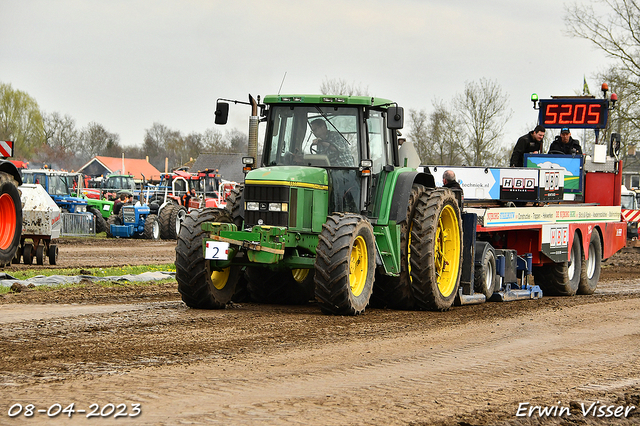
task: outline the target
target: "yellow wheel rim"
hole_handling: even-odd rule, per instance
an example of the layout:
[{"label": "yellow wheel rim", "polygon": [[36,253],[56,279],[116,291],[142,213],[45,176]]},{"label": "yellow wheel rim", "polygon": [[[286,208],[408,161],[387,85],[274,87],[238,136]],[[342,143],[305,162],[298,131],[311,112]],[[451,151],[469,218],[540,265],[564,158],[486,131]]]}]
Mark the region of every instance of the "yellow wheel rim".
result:
[{"label": "yellow wheel rim", "polygon": [[221,271],[213,271],[210,275],[213,286],[218,290],[222,290],[226,285],[229,278],[230,272],[231,267],[227,267]]},{"label": "yellow wheel rim", "polygon": [[444,297],[448,297],[455,291],[460,265],[461,242],[458,217],[454,208],[450,205],[446,205],[440,215],[436,232],[435,247],[435,264],[437,283],[439,290]]},{"label": "yellow wheel rim", "polygon": [[291,271],[294,279],[297,283],[301,283],[306,279],[308,275],[310,270],[308,269],[294,269]]},{"label": "yellow wheel rim", "polygon": [[362,236],[358,236],[355,241],[351,252],[350,263],[350,271],[349,278],[351,291],[355,297],[360,296],[364,289],[367,277],[368,267],[368,255],[366,243]]},{"label": "yellow wheel rim", "polygon": [[412,281],[411,274],[411,258],[410,260],[411,254],[411,236],[413,228],[413,224],[411,222],[411,224],[408,231],[407,240],[407,273],[409,277],[409,281],[411,282]]}]

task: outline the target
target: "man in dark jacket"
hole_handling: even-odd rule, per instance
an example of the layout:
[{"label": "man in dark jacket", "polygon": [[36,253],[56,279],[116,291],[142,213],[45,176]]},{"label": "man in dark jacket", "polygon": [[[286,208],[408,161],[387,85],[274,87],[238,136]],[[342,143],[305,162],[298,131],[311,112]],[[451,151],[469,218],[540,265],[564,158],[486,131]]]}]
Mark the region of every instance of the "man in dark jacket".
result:
[{"label": "man in dark jacket", "polygon": [[451,170],[446,170],[443,174],[443,187],[445,187],[451,189],[457,189],[462,190],[461,186],[459,184],[456,179],[455,173]]},{"label": "man in dark jacket", "polygon": [[519,138],[513,150],[510,162],[510,167],[524,167],[524,153],[532,153],[536,154],[542,152],[542,142],[545,132],[545,128],[541,125],[537,125],[533,131]]},{"label": "man in dark jacket", "polygon": [[562,128],[560,135],[561,136],[557,136],[550,146],[548,153],[551,154],[559,154],[572,155],[577,154],[582,155],[581,147],[578,140],[572,139],[570,131],[568,128]]}]

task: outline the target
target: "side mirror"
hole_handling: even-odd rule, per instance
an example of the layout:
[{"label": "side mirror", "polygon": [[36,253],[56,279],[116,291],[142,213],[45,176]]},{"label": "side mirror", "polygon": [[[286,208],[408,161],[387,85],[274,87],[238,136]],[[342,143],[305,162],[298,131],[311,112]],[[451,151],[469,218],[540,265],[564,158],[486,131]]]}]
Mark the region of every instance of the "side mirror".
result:
[{"label": "side mirror", "polygon": [[402,107],[389,107],[387,111],[387,127],[390,129],[402,129],[404,121],[404,113]]},{"label": "side mirror", "polygon": [[215,124],[222,125],[226,124],[228,119],[229,108],[229,104],[225,102],[217,102],[216,107],[215,114],[214,112],[215,118]]}]

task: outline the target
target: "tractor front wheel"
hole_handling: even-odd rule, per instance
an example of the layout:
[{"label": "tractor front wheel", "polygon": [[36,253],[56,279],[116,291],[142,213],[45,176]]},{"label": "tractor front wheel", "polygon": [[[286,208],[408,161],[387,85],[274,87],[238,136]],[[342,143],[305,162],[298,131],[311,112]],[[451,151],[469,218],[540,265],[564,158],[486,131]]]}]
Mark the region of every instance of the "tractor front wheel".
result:
[{"label": "tractor front wheel", "polygon": [[323,313],[342,315],[355,315],[363,313],[369,302],[373,287],[375,267],[375,243],[372,225],[362,216],[354,214],[334,213],[328,217],[319,236],[319,242],[317,247],[315,265],[315,294]]},{"label": "tractor front wheel", "polygon": [[157,215],[153,214],[149,214],[146,219],[144,228],[143,235],[145,239],[158,240],[160,239],[160,227]]},{"label": "tractor front wheel", "polygon": [[213,222],[231,223],[231,219],[227,212],[221,209],[207,209],[203,210],[195,210],[186,216],[179,233],[176,248],[176,280],[178,284],[178,291],[182,294],[182,299],[189,307],[201,309],[219,309],[224,308],[234,295],[235,287],[240,275],[240,266],[232,266],[218,270],[211,268],[212,262],[204,258],[203,245],[203,239],[208,236],[207,232],[202,230],[202,223]]},{"label": "tractor front wheel", "polygon": [[87,209],[87,211],[93,214],[95,218],[96,233],[106,232],[108,226],[106,221],[99,210],[95,208],[91,207]]}]

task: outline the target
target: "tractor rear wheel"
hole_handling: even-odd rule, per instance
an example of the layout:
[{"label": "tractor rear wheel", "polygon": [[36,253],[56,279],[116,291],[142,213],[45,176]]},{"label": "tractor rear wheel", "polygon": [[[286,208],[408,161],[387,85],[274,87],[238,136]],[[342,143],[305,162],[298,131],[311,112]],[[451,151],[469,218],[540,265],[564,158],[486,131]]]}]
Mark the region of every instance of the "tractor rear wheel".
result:
[{"label": "tractor rear wheel", "polygon": [[4,172],[0,172],[0,266],[10,264],[14,258],[20,244],[22,231],[22,205],[18,188],[18,184],[12,176]]},{"label": "tractor rear wheel", "polygon": [[107,223],[106,221],[98,209],[91,207],[87,209],[87,211],[93,214],[95,218],[96,233],[106,232],[107,227]]},{"label": "tractor rear wheel", "polygon": [[375,274],[375,243],[372,225],[367,219],[357,214],[343,213],[334,213],[328,217],[319,236],[319,241],[316,252],[315,269],[315,294],[323,313],[341,315],[355,315],[363,313],[371,296]]},{"label": "tractor rear wheel", "polygon": [[576,232],[574,235],[571,250],[571,260],[567,262],[551,263],[545,264],[539,267],[533,267],[534,283],[541,288],[544,294],[551,296],[574,296],[577,292],[580,283],[582,267],[582,252],[580,235]]},{"label": "tractor rear wheel", "polygon": [[407,208],[407,214],[405,218],[397,224],[401,226],[400,245],[400,275],[396,277],[379,274],[376,280],[376,285],[374,286],[371,304],[376,307],[388,307],[394,309],[413,309],[415,305],[411,284],[409,261],[409,232],[410,224],[416,213],[417,201],[427,192],[427,188],[420,184],[413,184]]},{"label": "tractor rear wheel", "polygon": [[453,193],[448,189],[436,189],[421,195],[416,202],[416,211],[410,224],[408,258],[411,283],[417,309],[423,309],[441,311],[448,310],[452,305],[456,297],[460,280],[462,261],[462,225],[460,209]]},{"label": "tractor rear wheel", "polygon": [[162,239],[174,239],[169,237],[175,230],[175,225],[171,226],[171,217],[173,210],[178,205],[172,204],[166,204],[159,212],[158,216],[158,220],[160,227],[160,234]]},{"label": "tractor rear wheel", "polygon": [[240,272],[240,266],[231,266],[218,271],[211,268],[211,261],[204,258],[203,247],[203,239],[209,234],[202,230],[202,224],[208,222],[217,222],[230,223],[231,219],[227,212],[221,209],[206,209],[204,210],[194,210],[185,218],[178,236],[176,248],[176,281],[183,300],[189,307],[203,309],[223,309],[233,296]]},{"label": "tractor rear wheel", "polygon": [[247,290],[249,295],[252,300],[259,303],[276,304],[286,304],[290,305],[305,304],[314,298],[315,289],[314,272],[312,269],[299,269],[274,271],[264,267],[247,267],[246,273],[247,281]]},{"label": "tractor rear wheel", "polygon": [[594,229],[591,234],[588,250],[588,259],[583,259],[580,277],[580,282],[577,293],[584,295],[589,295],[595,292],[601,271],[602,249],[602,245],[599,232]]},{"label": "tractor rear wheel", "polygon": [[143,234],[144,239],[159,240],[160,238],[160,228],[157,215],[153,214],[149,214],[146,219]]}]

